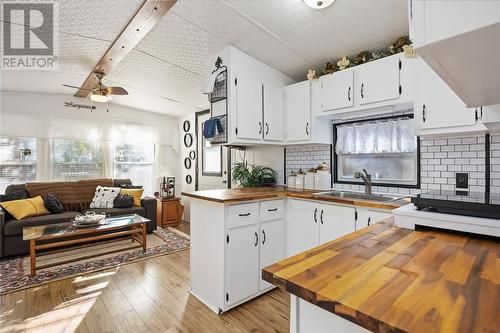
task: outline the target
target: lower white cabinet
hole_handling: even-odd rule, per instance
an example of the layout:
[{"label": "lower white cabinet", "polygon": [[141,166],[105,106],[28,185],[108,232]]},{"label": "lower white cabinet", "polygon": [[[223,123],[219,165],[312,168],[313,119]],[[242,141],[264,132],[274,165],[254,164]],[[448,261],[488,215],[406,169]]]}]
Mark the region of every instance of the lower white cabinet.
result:
[{"label": "lower white cabinet", "polygon": [[260,287],[259,282],[260,279],[258,274],[259,268],[259,224],[254,224],[247,226],[234,228],[228,230],[226,239],[227,247],[227,265],[226,302],[229,306],[257,293]]},{"label": "lower white cabinet", "polygon": [[324,243],[343,236],[356,230],[356,208],[352,207],[321,203],[314,201],[309,201],[294,199],[290,199],[288,205],[287,236],[287,256],[292,256]]},{"label": "lower white cabinet", "polygon": [[356,223],[356,230],[369,226],[372,224],[377,223],[392,216],[392,214],[384,212],[367,209],[363,208],[358,208],[357,206],[356,210],[357,214]]},{"label": "lower white cabinet", "polygon": [[260,290],[264,290],[272,286],[271,284],[265,281],[260,278],[261,272],[263,268],[275,263],[285,258],[285,224],[283,219],[279,219],[273,221],[265,222],[261,222],[260,227],[260,269],[258,273],[260,284]]}]

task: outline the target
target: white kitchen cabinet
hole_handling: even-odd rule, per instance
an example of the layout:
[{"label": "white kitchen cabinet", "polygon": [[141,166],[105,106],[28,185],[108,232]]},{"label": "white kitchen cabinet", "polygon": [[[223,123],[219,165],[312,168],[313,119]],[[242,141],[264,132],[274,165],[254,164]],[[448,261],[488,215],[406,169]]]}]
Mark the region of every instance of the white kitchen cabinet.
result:
[{"label": "white kitchen cabinet", "polygon": [[285,97],[286,119],[286,128],[287,142],[307,141],[311,138],[311,89],[309,81],[305,81],[285,87]]},{"label": "white kitchen cabinet", "polygon": [[319,216],[320,223],[319,230],[319,245],[343,236],[356,230],[356,225],[355,218],[356,216],[354,207],[321,204]]},{"label": "white kitchen cabinet", "polygon": [[284,137],[284,95],[283,88],[269,84],[264,84],[263,89],[264,108],[263,111],[263,136],[264,140],[282,142]]},{"label": "white kitchen cabinet", "polygon": [[354,69],[346,69],[332,74],[326,75],[320,77],[321,93],[321,112],[336,110],[354,106]]},{"label": "white kitchen cabinet", "polygon": [[291,144],[303,144],[312,143],[331,144],[331,127],[330,122],[311,116],[320,111],[320,83],[315,79],[313,82],[305,81],[284,87],[285,109],[285,131],[286,143]]},{"label": "white kitchen cabinet", "polygon": [[259,270],[259,229],[258,224],[231,229],[227,232],[227,271],[226,302],[229,306],[257,293],[260,287]]},{"label": "white kitchen cabinet", "polygon": [[378,102],[395,99],[399,98],[400,92],[400,56],[391,56],[358,66],[360,67],[355,69],[355,74],[357,77],[357,82],[358,84],[356,88],[359,99],[359,104],[363,105]]},{"label": "white kitchen cabinet", "polygon": [[260,273],[262,269],[285,258],[285,242],[286,238],[285,229],[285,223],[283,219],[280,219],[272,221],[260,223],[260,269],[258,273],[260,284],[260,290],[264,290],[273,286],[260,278]]},{"label": "white kitchen cabinet", "polygon": [[289,200],[288,206],[287,235],[287,256],[292,256],[319,245],[319,225],[318,223],[320,206],[318,202],[299,200]]},{"label": "white kitchen cabinet", "polygon": [[471,109],[466,107],[464,103],[422,59],[418,59],[417,63],[416,78],[416,85],[417,85],[414,111],[417,130],[417,134],[422,136],[444,134],[455,132],[475,132],[484,129],[482,125],[478,123],[476,119],[475,108]]},{"label": "white kitchen cabinet", "polygon": [[383,220],[392,216],[392,214],[385,212],[356,207],[356,230],[358,230],[371,225],[379,222]]},{"label": "white kitchen cabinet", "polygon": [[237,127],[236,134],[239,139],[248,139],[261,140],[263,131],[262,116],[262,82],[254,80],[239,76],[241,77],[237,77],[236,92],[236,111]]},{"label": "white kitchen cabinet", "polygon": [[[414,59],[408,58],[400,53],[320,77],[319,111],[312,113],[316,117],[327,117],[337,119],[374,115],[382,113],[387,113],[387,109],[390,108],[395,111],[401,111],[412,109],[414,96],[413,71]],[[311,98],[314,106],[315,100],[314,94]]]}]

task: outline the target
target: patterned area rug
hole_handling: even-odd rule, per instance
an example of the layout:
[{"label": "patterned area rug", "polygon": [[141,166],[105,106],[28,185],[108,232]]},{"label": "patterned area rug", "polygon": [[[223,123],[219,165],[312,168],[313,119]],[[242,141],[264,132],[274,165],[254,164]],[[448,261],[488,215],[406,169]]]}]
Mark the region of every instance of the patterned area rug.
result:
[{"label": "patterned area rug", "polygon": [[123,248],[123,251],[111,254],[96,257],[38,270],[36,276],[30,276],[29,271],[30,264],[29,256],[14,257],[0,260],[0,295],[67,278],[94,272],[154,257],[188,249],[190,244],[189,236],[173,228],[164,229],[158,228],[154,233],[147,235],[147,249],[144,253],[141,248],[128,249],[133,245],[129,239],[89,246],[74,250],[50,254],[37,258],[37,266],[57,261],[62,261],[91,254],[93,252],[98,253]]}]

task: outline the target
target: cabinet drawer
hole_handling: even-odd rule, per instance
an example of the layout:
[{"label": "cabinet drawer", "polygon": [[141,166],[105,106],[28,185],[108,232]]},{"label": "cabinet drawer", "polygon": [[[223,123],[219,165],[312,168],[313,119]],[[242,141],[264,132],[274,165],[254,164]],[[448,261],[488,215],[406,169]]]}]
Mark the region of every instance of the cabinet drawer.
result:
[{"label": "cabinet drawer", "polygon": [[258,203],[251,203],[247,204],[243,204],[239,205],[229,206],[229,226],[230,228],[243,226],[252,224],[258,222],[259,214],[259,207]]},{"label": "cabinet drawer", "polygon": [[283,204],[283,200],[279,199],[281,200],[276,200],[264,201],[260,203],[260,221],[264,222],[265,221],[269,221],[283,218],[284,214],[283,212],[284,208]]}]

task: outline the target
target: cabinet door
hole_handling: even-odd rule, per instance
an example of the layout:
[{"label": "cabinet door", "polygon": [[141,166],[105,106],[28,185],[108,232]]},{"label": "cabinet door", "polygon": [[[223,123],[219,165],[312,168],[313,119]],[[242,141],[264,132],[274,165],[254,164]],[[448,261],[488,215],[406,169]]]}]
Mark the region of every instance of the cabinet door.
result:
[{"label": "cabinet door", "polygon": [[244,139],[261,139],[263,131],[262,116],[262,86],[261,82],[247,79],[244,77],[238,77],[236,87],[236,108],[237,130],[237,137]]},{"label": "cabinet door", "polygon": [[289,204],[287,228],[287,256],[291,256],[305,251],[319,245],[319,207],[318,203],[299,200],[290,200]]},{"label": "cabinet door", "polygon": [[447,85],[422,59],[418,59],[416,66],[418,67],[416,72],[418,84],[415,108],[415,118],[417,122],[417,126],[423,129],[430,129],[473,125],[476,123],[474,109],[468,109],[463,102]]},{"label": "cabinet door", "polygon": [[353,77],[353,71],[349,69],[332,74],[323,76],[320,78],[321,88],[321,107],[322,111],[328,111],[340,109],[354,106]]},{"label": "cabinet door", "polygon": [[356,230],[358,230],[371,225],[379,222],[383,220],[392,216],[392,214],[388,213],[370,210],[369,210],[362,208],[356,208],[357,215],[356,224]]},{"label": "cabinet door", "polygon": [[285,234],[284,219],[263,223],[260,224],[260,268],[259,272],[260,288],[262,290],[271,286],[272,285],[260,278],[262,269],[285,258]]},{"label": "cabinet door", "polygon": [[283,141],[284,124],[284,103],[283,88],[267,84],[264,84],[264,139],[271,141]]},{"label": "cabinet door", "polygon": [[357,82],[357,94],[359,102],[361,105],[399,98],[400,77],[399,58],[398,54],[365,64],[354,69],[354,75],[358,77]]},{"label": "cabinet door", "polygon": [[286,136],[288,142],[309,140],[311,131],[311,90],[310,83],[307,81],[302,82],[285,87],[285,98],[286,120]]},{"label": "cabinet door", "polygon": [[320,244],[333,240],[355,231],[356,226],[355,221],[355,208],[349,207],[322,204],[320,207],[320,212],[319,216],[320,222]]},{"label": "cabinet door", "polygon": [[227,305],[231,305],[257,293],[259,289],[259,247],[258,224],[231,229],[228,232],[229,242],[226,241],[227,248],[226,255],[227,262],[226,301]]}]

